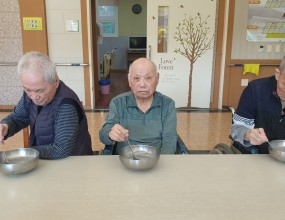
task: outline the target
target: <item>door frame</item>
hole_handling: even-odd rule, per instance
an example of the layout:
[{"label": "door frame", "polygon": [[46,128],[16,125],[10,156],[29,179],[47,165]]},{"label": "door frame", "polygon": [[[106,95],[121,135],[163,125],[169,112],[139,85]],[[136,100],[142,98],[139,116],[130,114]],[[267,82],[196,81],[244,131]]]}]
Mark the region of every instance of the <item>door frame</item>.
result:
[{"label": "door frame", "polygon": [[[222,101],[221,95],[224,91],[220,91],[221,78],[223,77],[222,72],[222,67],[224,66],[222,63],[222,57],[226,55],[223,52],[223,41],[228,39],[224,39],[224,35],[225,27],[224,22],[227,17],[225,17],[226,5],[226,0],[218,0],[217,13],[217,29],[216,33],[217,35],[216,41],[214,69],[214,74],[212,84],[213,82],[212,97],[210,103],[210,108],[222,108],[219,105],[219,99],[221,103]],[[96,101],[99,96],[99,86],[97,86],[99,78],[98,77],[98,65],[97,46],[98,48],[97,39],[97,27],[96,22],[97,24],[96,15],[96,0],[90,0],[90,5],[91,9],[90,10],[92,39],[91,40],[91,46],[93,57],[92,55],[93,71],[93,81],[94,87],[93,91],[94,95],[94,104],[96,108]],[[83,1],[88,1],[86,0],[80,0]],[[84,45],[84,40],[83,43]]]},{"label": "door frame", "polygon": [[225,27],[224,22],[227,17],[225,17],[226,7],[226,0],[219,0],[217,11],[217,28],[216,32],[217,36],[215,52],[215,63],[213,83],[214,83],[212,98],[212,100],[210,103],[210,108],[221,108],[221,106],[219,106],[219,102],[222,91],[220,91],[221,78],[223,78],[222,69],[223,63],[222,65],[222,60],[223,56],[225,56],[223,53],[223,41],[228,39],[224,39],[224,35]]},{"label": "door frame", "polygon": [[96,108],[96,102],[99,97],[99,88],[98,84],[99,80],[98,74],[99,76],[98,70],[99,66],[98,59],[98,47],[97,38],[98,34],[97,25],[97,13],[96,0],[90,0],[90,4],[91,10],[90,8],[91,28],[91,32],[92,32],[91,36],[92,36],[91,42],[91,46],[93,57],[92,55],[93,71],[93,82],[94,108]]}]

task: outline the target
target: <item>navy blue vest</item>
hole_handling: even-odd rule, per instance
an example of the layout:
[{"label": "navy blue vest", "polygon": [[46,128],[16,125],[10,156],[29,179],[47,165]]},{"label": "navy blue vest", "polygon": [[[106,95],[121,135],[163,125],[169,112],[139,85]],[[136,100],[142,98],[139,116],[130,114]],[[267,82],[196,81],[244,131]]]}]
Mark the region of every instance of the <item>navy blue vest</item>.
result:
[{"label": "navy blue vest", "polygon": [[54,128],[54,124],[55,120],[58,110],[61,105],[66,103],[71,104],[76,108],[79,118],[80,123],[78,135],[75,147],[72,152],[72,155],[92,155],[91,137],[88,131],[88,127],[87,120],[84,110],[80,101],[77,95],[68,87],[61,81],[55,96],[51,102],[47,105],[42,108],[38,115],[38,106],[33,103],[31,99],[27,96],[25,96],[27,102],[27,108],[30,109],[30,126],[31,132],[29,140],[30,147],[31,146],[45,145],[54,143],[55,135]]},{"label": "navy blue vest", "polygon": [[[254,110],[255,128],[263,128],[269,140],[281,140],[285,139],[285,121],[282,117],[281,113],[282,107],[280,99],[277,95],[276,90],[277,83],[274,75],[270,77],[262,78],[251,81],[246,89],[250,91],[251,96],[244,96],[244,100],[243,105],[239,105],[237,110],[237,114],[247,118],[249,117],[243,113],[247,112],[247,108],[253,108]],[[261,144],[263,145],[258,145],[259,153],[264,154],[268,154],[268,143]]]}]

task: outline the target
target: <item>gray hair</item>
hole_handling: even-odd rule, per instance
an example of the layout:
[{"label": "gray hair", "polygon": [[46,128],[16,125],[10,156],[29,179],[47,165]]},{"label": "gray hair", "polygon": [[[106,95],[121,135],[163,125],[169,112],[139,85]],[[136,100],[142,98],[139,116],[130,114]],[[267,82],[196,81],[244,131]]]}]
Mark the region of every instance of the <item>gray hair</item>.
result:
[{"label": "gray hair", "polygon": [[25,72],[29,72],[36,75],[37,74],[41,74],[43,75],[45,80],[50,83],[53,84],[58,78],[57,72],[56,69],[56,65],[52,62],[48,56],[42,53],[34,51],[32,51],[27,53],[22,56],[18,63],[18,72],[20,75]]},{"label": "gray hair", "polygon": [[282,73],[284,71],[285,67],[285,55],[282,59],[282,60],[279,67],[280,73]]}]

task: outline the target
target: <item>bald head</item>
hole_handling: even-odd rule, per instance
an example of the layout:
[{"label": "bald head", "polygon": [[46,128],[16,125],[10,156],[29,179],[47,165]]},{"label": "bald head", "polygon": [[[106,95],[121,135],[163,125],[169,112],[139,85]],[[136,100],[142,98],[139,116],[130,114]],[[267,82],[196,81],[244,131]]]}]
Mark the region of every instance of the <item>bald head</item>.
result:
[{"label": "bald head", "polygon": [[151,60],[147,58],[140,58],[136,60],[130,65],[129,70],[129,75],[133,73],[137,68],[142,69],[140,68],[146,67],[150,70],[157,75],[158,75],[157,68],[154,62]]},{"label": "bald head", "polygon": [[141,99],[139,100],[149,101],[149,103],[151,103],[153,96],[154,93],[158,84],[159,79],[159,75],[157,71],[156,65],[150,60],[146,58],[139,58],[132,63],[129,69],[128,80],[129,80],[129,84],[134,95],[136,99],[137,100]]}]

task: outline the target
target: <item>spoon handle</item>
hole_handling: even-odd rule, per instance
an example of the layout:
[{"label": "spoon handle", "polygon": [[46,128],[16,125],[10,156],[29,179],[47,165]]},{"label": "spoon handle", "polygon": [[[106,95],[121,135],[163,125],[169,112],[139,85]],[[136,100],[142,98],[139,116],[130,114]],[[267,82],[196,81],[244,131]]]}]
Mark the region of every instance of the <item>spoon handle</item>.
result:
[{"label": "spoon handle", "polygon": [[136,157],[130,143],[128,138],[127,137],[127,141],[132,152],[133,158],[134,160],[138,160],[140,159]]},{"label": "spoon handle", "polygon": [[134,157],[135,157],[134,154],[133,150],[129,141],[129,139],[127,139],[128,144],[132,152],[133,156]]}]

